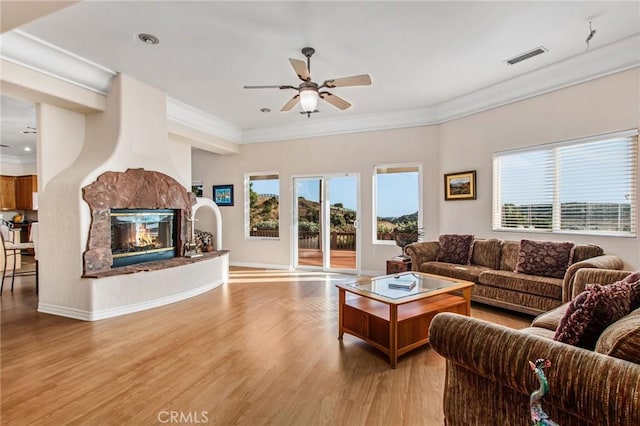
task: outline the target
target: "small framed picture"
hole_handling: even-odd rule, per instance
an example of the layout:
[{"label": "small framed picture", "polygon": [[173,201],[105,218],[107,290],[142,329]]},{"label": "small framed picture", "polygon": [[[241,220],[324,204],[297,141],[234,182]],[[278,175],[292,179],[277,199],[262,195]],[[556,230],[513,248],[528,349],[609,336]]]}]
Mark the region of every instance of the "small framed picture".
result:
[{"label": "small framed picture", "polygon": [[213,185],[213,201],[219,206],[234,206],[234,192],[233,185]]},{"label": "small framed picture", "polygon": [[197,197],[203,197],[203,183],[200,181],[196,181],[198,182],[192,182],[192,191],[196,196]]},{"label": "small framed picture", "polygon": [[465,200],[476,199],[476,172],[475,170],[469,171],[445,174],[444,176],[445,196],[445,201],[454,200]]}]

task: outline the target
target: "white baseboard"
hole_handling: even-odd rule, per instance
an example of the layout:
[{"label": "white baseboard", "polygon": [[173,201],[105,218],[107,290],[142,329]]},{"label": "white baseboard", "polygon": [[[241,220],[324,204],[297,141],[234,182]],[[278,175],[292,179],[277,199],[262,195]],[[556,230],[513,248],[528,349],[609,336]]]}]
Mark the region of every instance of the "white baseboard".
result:
[{"label": "white baseboard", "polygon": [[96,311],[88,311],[54,305],[39,303],[38,308],[38,312],[66,317],[86,321],[94,321],[128,314],[150,309],[184,300],[201,294],[213,289],[223,284],[226,280],[225,277],[190,290],[148,301],[107,309]]},{"label": "white baseboard", "polygon": [[[251,268],[266,269],[287,270],[291,271],[295,270],[289,265],[273,264],[258,263],[248,262],[230,262],[230,266],[245,267]],[[362,270],[359,275],[372,276],[377,276],[386,275],[386,272],[381,270]],[[302,271],[307,271],[307,269],[302,268],[298,269]],[[311,271],[318,272],[317,270],[313,270],[309,269]]]},{"label": "white baseboard", "polygon": [[273,264],[258,263],[248,262],[230,262],[230,266],[245,267],[251,268],[266,269],[291,270],[292,270],[291,265]]}]

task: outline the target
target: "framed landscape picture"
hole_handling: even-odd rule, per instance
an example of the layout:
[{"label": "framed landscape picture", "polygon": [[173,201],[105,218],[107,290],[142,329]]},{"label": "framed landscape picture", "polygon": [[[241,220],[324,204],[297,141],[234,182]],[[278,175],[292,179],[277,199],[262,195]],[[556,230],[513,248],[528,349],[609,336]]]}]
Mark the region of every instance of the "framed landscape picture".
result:
[{"label": "framed landscape picture", "polygon": [[198,182],[192,182],[192,191],[196,196],[197,197],[203,197],[203,183],[200,181],[196,181]]},{"label": "framed landscape picture", "polygon": [[213,185],[213,201],[219,206],[234,206],[234,194],[233,185]]},{"label": "framed landscape picture", "polygon": [[445,195],[445,200],[463,200],[476,199],[476,170],[470,171],[446,174],[444,175]]}]

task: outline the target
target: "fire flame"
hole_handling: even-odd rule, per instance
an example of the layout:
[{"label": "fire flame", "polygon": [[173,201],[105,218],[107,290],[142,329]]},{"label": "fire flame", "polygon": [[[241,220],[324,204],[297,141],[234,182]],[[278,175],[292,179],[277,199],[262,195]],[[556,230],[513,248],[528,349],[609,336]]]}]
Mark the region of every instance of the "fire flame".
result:
[{"label": "fire flame", "polygon": [[136,224],[136,230],[135,241],[138,246],[145,246],[154,245],[154,235],[146,228],[146,224],[142,223],[143,224]]}]

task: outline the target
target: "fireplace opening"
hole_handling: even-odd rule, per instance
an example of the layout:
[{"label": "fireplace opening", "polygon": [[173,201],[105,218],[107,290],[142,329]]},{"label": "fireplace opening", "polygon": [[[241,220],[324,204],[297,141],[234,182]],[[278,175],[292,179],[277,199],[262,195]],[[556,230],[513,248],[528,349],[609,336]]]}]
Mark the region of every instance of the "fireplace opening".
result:
[{"label": "fireplace opening", "polygon": [[152,261],[162,260],[172,258],[176,255],[177,230],[176,221],[178,216],[175,210],[167,209],[112,209],[110,213],[111,219],[111,248],[113,260],[113,267],[117,267]]}]

